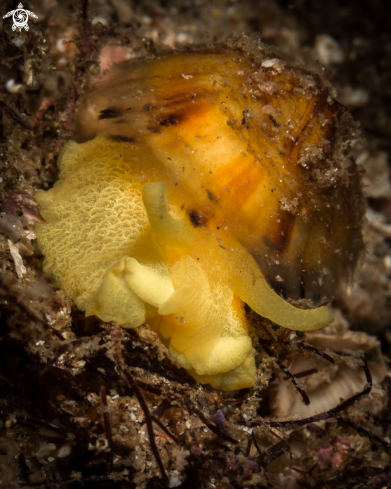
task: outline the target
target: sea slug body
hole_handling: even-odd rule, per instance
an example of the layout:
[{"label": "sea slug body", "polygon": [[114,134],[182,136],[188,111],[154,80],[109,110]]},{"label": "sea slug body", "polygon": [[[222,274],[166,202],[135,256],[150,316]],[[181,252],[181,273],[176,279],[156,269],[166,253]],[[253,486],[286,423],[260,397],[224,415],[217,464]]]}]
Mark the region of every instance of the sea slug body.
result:
[{"label": "sea slug body", "polygon": [[148,59],[136,59],[114,69],[110,80],[91,92],[80,106],[76,129],[77,142],[67,142],[58,159],[59,180],[50,191],[38,191],[36,195],[45,223],[36,224],[38,243],[44,255],[44,272],[86,313],[131,329],[147,322],[166,342],[173,357],[197,380],[226,391],[254,385],[256,370],[245,305],[281,326],[295,330],[313,330],[329,325],[333,318],[326,306],[305,310],[293,306],[286,299],[307,301],[308,305],[318,305],[331,299],[338,285],[349,279],[362,248],[361,232],[362,202],[359,178],[353,161],[343,155],[339,121],[344,109],[330,97],[330,91],[316,73],[288,65],[263,51],[256,60],[240,51],[222,49],[218,52],[199,51],[167,54]]}]

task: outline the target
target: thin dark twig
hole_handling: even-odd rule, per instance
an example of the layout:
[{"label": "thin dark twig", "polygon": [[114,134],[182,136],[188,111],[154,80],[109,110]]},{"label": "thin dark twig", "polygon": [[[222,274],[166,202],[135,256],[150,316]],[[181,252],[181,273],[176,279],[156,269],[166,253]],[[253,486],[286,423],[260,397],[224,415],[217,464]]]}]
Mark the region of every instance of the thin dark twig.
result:
[{"label": "thin dark twig", "polygon": [[238,444],[239,442],[235,439],[226,434],[225,434],[216,426],[210,422],[209,421],[204,415],[189,399],[185,398],[183,399],[187,406],[189,410],[190,411],[197,416],[198,416],[201,421],[214,433],[219,437],[234,444]]},{"label": "thin dark twig", "polygon": [[2,382],[2,381],[6,383],[13,388],[14,388],[14,385],[8,378],[5,374],[0,372],[0,382]]},{"label": "thin dark twig", "polygon": [[259,454],[262,455],[262,451],[261,451],[257,442],[256,439],[254,432],[253,430],[252,434],[252,438],[257,451],[258,451]]},{"label": "thin dark twig", "polygon": [[152,421],[158,425],[166,434],[168,436],[177,444],[178,444],[178,440],[177,439],[168,429],[156,416],[152,415],[151,416]]},{"label": "thin dark twig", "polygon": [[[80,50],[81,55],[80,57],[68,98],[69,102],[66,115],[63,122],[63,126],[66,131],[70,129],[73,123],[75,115],[77,99],[79,95],[79,89],[85,73],[85,66],[88,61],[92,60],[94,51],[94,47],[91,38],[91,24],[88,15],[88,0],[82,0],[81,10],[82,16],[82,33],[80,41],[77,44]],[[64,135],[53,145],[57,148],[62,147]]]},{"label": "thin dark twig", "polygon": [[372,441],[377,443],[381,445],[389,453],[391,453],[391,444],[387,442],[383,439],[376,435],[370,431],[358,425],[349,419],[341,416],[336,415],[335,419],[353,428],[356,432]]},{"label": "thin dark twig", "polygon": [[335,360],[328,354],[322,350],[315,347],[311,345],[304,341],[299,341],[301,342],[285,342],[288,344],[292,346],[296,346],[296,347],[310,351],[315,354],[321,357],[327,361],[333,364],[335,364]]},{"label": "thin dark twig", "polygon": [[253,434],[251,434],[248,440],[245,454],[247,458],[248,457],[249,457],[251,450],[252,443],[253,441]]},{"label": "thin dark twig", "polygon": [[[274,337],[268,329],[269,328],[266,328],[264,324],[261,324],[261,326],[262,328],[269,337],[270,338],[269,342],[274,341],[275,341],[275,338]],[[269,341],[267,340],[262,340],[265,341]]]},{"label": "thin dark twig", "polygon": [[[77,388],[78,385],[80,385],[80,380],[71,373],[68,369],[54,366],[49,366],[48,372],[53,373],[53,374],[60,378],[62,378],[70,382],[72,386],[72,387]],[[40,362],[39,361],[38,365],[44,368],[46,365]]]},{"label": "thin dark twig", "polygon": [[33,418],[22,416],[15,416],[15,418],[18,422],[35,425],[41,426],[51,430],[52,431],[62,435],[62,436],[67,437],[69,433],[55,425],[45,421],[37,420]]},{"label": "thin dark twig", "polygon": [[223,405],[227,405],[231,404],[232,405],[241,403],[247,400],[251,395],[251,393],[249,393],[239,398],[235,399],[234,398],[220,399],[220,403]]},{"label": "thin dark twig", "polygon": [[284,329],[278,337],[277,341],[279,342],[277,343],[282,343],[287,342],[287,341],[289,337],[292,333],[293,332],[289,329]]},{"label": "thin dark twig", "polygon": [[296,379],[298,378],[302,378],[313,374],[318,372],[319,371],[315,368],[311,368],[304,371],[298,372],[300,373],[295,373],[294,375]]},{"label": "thin dark twig", "polygon": [[121,344],[122,334],[118,325],[114,324],[112,326],[112,335],[115,341],[116,351],[115,359],[122,378],[129,387],[132,388],[144,413],[150,443],[153,454],[158,465],[164,482],[168,486],[169,484],[169,480],[157,447],[155,437],[152,420],[149,409],[137,383],[124,364],[122,359],[121,348]]},{"label": "thin dark twig", "polygon": [[108,406],[106,392],[106,388],[103,386],[101,386],[100,393],[103,406],[103,414],[105,431],[109,446],[110,450],[110,470],[112,471],[114,467],[113,462],[113,445],[114,447],[113,441],[110,416],[108,410]]},{"label": "thin dark twig", "polygon": [[160,416],[168,409],[172,406],[171,402],[167,399],[164,399],[152,412],[151,414],[154,416],[158,417]]},{"label": "thin dark twig", "polygon": [[262,341],[261,345],[264,350],[268,355],[270,357],[274,360],[277,365],[285,374],[296,389],[300,394],[302,398],[305,405],[309,405],[310,401],[308,396],[304,389],[297,381],[294,375],[291,374],[291,373],[273,353],[269,347]]},{"label": "thin dark twig", "polygon": [[155,386],[153,386],[145,382],[138,380],[137,381],[137,385],[141,388],[150,393],[160,396],[162,395],[162,390],[159,388]]},{"label": "thin dark twig", "polygon": [[0,106],[3,110],[5,112],[9,115],[17,122],[23,127],[26,129],[32,129],[31,124],[28,123],[23,120],[20,116],[4,103],[5,102],[0,101]]},{"label": "thin dark twig", "polygon": [[125,381],[126,378],[128,386],[132,388],[135,394],[144,413],[146,421],[147,429],[149,437],[151,448],[156,460],[162,475],[162,477],[166,485],[169,485],[169,480],[166,474],[156,443],[153,427],[152,419],[150,415],[148,407],[142,394],[137,384],[131,375],[128,370],[121,366],[121,373]]},{"label": "thin dark twig", "polygon": [[372,376],[369,369],[367,360],[363,358],[363,368],[366,378],[366,384],[363,390],[357,393],[350,398],[343,402],[335,408],[330,411],[333,417],[338,413],[346,409],[352,405],[360,399],[371,392],[373,384],[372,383]]},{"label": "thin dark twig", "polygon": [[264,452],[258,457],[258,461],[259,465],[264,467],[270,463],[274,460],[278,458],[282,455],[287,451],[289,450],[289,446],[286,442],[282,441],[280,441]]},{"label": "thin dark twig", "polygon": [[61,341],[65,341],[65,339],[61,333],[54,328],[55,327],[50,326],[50,329],[57,338]]},{"label": "thin dark twig", "polygon": [[88,0],[83,0],[82,5],[82,9],[83,27],[85,36],[88,38],[91,36],[91,26],[90,22],[88,18]]},{"label": "thin dark twig", "polygon": [[270,433],[281,441],[284,439],[276,433],[269,427],[266,426],[266,427]]}]

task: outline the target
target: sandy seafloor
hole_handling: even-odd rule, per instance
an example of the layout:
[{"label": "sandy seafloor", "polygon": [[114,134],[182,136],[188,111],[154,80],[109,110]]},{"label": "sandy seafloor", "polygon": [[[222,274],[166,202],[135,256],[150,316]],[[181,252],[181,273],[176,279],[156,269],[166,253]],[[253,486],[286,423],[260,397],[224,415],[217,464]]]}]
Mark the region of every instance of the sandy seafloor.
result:
[{"label": "sandy seafloor", "polygon": [[[281,57],[306,63],[321,63],[337,92],[337,100],[349,109],[360,126],[362,138],[355,148],[368,209],[363,231],[366,251],[352,284],[337,296],[331,306],[336,319],[337,336],[321,333],[303,338],[316,347],[338,351],[333,367],[294,348],[279,348],[279,331],[273,334],[280,361],[294,372],[302,371],[300,361],[318,371],[300,379],[316,412],[328,412],[322,421],[268,426],[268,420],[305,418],[311,415],[274,361],[258,346],[258,379],[256,387],[228,395],[197,384],[171,361],[165,348],[147,327],[122,334],[123,355],[150,412],[177,437],[177,444],[155,424],[156,445],[170,487],[197,488],[382,488],[391,485],[391,379],[389,374],[391,299],[391,190],[389,174],[391,143],[391,4],[385,0],[316,1],[232,0],[147,1],[99,0],[92,2],[41,0],[24,5],[39,17],[30,21],[30,31],[14,32],[11,19],[2,20],[0,48],[0,186],[1,216],[12,215],[19,222],[1,221],[0,243],[0,488],[54,486],[156,488],[165,487],[145,426],[145,415],[132,388],[121,379],[111,353],[117,348],[112,329],[94,317],[85,319],[63,292],[53,288],[41,272],[42,258],[33,235],[39,212],[31,197],[37,188],[48,189],[56,182],[58,149],[72,136],[72,125],[78,101],[92,77],[124,57],[147,54],[162,43],[172,46],[190,43],[216,43],[231,35],[246,35],[278,47]],[[373,389],[369,393],[357,356],[367,358],[373,377]],[[338,413],[331,410],[341,401],[367,388],[367,392]],[[15,8],[15,2],[1,0],[0,16]]]}]

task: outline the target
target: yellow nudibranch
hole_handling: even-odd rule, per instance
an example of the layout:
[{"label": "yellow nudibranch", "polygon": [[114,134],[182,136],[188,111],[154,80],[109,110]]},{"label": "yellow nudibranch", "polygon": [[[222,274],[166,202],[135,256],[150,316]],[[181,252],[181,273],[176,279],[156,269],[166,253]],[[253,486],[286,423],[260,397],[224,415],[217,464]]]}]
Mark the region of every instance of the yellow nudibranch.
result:
[{"label": "yellow nudibranch", "polygon": [[343,108],[330,96],[330,90],[316,72],[290,65],[261,48],[255,56],[241,51],[222,48],[212,51],[202,49],[133,60],[113,69],[110,79],[91,91],[80,106],[76,123],[76,141],[67,142],[58,158],[59,179],[52,189],[35,193],[46,223],[36,224],[38,243],[44,255],[44,272],[86,313],[131,329],[146,323],[165,341],[172,356],[197,380],[223,390],[233,390],[253,385],[257,374],[244,304],[260,315],[287,329],[306,331],[329,326],[333,317],[325,305],[311,310],[295,307],[287,299],[312,307],[331,299],[338,286],[350,277],[362,248],[361,223],[363,209],[359,178],[354,161],[349,157],[343,129]]}]

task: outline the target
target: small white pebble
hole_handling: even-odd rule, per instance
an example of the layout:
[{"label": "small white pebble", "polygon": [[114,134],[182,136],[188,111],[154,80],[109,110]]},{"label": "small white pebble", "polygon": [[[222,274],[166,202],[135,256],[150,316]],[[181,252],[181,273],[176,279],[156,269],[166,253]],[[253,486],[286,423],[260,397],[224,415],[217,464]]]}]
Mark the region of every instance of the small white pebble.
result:
[{"label": "small white pebble", "polygon": [[92,18],[91,24],[93,25],[93,26],[99,23],[106,27],[108,26],[108,22],[106,18],[99,16]]},{"label": "small white pebble", "polygon": [[188,34],[186,33],[180,32],[182,33],[178,33],[178,35],[176,37],[176,41],[180,43],[187,42],[189,42],[190,38]]},{"label": "small white pebble", "polygon": [[282,60],[278,58],[272,58],[274,59],[269,59],[264,61],[261,65],[264,68],[268,69],[273,68],[276,72],[280,73],[284,67],[285,66],[285,62]]},{"label": "small white pebble", "polygon": [[316,53],[321,64],[328,66],[332,63],[342,63],[344,60],[344,54],[339,45],[337,41],[330,36],[325,34],[316,36],[315,47]]},{"label": "small white pebble", "polygon": [[365,106],[369,101],[369,93],[365,90],[361,88],[355,89],[349,86],[340,89],[340,95],[342,98],[342,103],[346,105],[350,108],[359,108]]},{"label": "small white pebble", "polygon": [[383,261],[384,263],[385,268],[389,271],[391,268],[391,256],[389,255],[387,255],[384,259]]},{"label": "small white pebble", "polygon": [[27,233],[25,237],[30,240],[36,239],[36,235],[34,231],[31,231]]},{"label": "small white pebble", "polygon": [[37,457],[40,458],[44,458],[52,454],[56,449],[56,445],[52,443],[48,443],[43,445],[42,446],[36,454]]},{"label": "small white pebble", "polygon": [[177,476],[172,476],[174,477],[170,477],[169,482],[169,488],[173,488],[178,487],[180,486],[182,482],[180,478]]},{"label": "small white pebble", "polygon": [[273,59],[269,59],[264,61],[261,65],[263,68],[269,68],[273,67],[273,66],[275,63],[276,59],[275,58]]},{"label": "small white pebble", "polygon": [[8,419],[5,423],[5,428],[8,429],[12,427],[13,421],[12,419]]},{"label": "small white pebble", "polygon": [[7,91],[12,94],[16,94],[19,93],[19,92],[23,86],[23,85],[15,83],[15,80],[11,79],[7,81],[5,85]]},{"label": "small white pebble", "polygon": [[15,266],[15,270],[19,278],[23,277],[23,276],[26,272],[26,268],[23,264],[23,260],[21,256],[17,247],[13,244],[11,240],[8,240],[8,243],[10,250],[11,255],[14,261]]},{"label": "small white pebble", "polygon": [[15,46],[19,47],[21,45],[25,42],[25,37],[22,35],[20,36],[15,39],[11,40],[11,41]]}]

